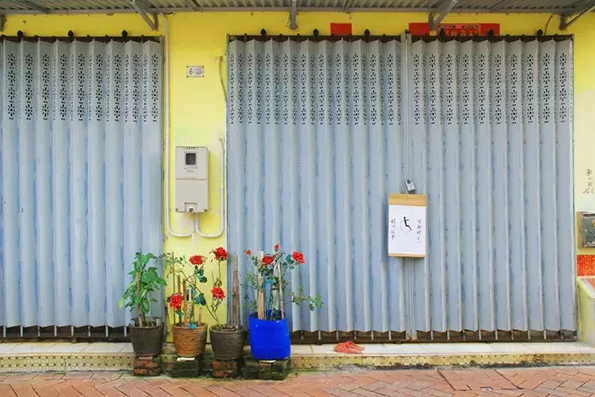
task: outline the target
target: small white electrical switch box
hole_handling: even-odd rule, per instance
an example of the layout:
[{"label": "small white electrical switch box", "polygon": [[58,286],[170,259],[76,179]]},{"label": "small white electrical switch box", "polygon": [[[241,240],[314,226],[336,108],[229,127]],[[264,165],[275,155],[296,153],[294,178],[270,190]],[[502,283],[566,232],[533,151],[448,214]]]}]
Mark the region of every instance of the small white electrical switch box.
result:
[{"label": "small white electrical switch box", "polygon": [[187,66],[187,77],[204,77],[204,66]]},{"label": "small white electrical switch box", "polygon": [[412,180],[411,179],[407,179],[406,181],[406,185],[407,191],[410,195],[411,194],[415,193],[416,188]]},{"label": "small white electrical switch box", "polygon": [[176,159],[175,208],[177,212],[196,213],[200,213],[208,211],[209,205],[208,201],[209,193],[209,152],[207,147],[178,147],[176,149]]}]

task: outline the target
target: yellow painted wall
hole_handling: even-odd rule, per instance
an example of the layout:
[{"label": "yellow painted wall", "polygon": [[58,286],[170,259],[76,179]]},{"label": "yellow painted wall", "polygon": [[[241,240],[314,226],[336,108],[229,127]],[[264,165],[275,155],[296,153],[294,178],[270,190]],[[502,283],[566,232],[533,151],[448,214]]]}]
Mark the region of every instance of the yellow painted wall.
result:
[{"label": "yellow painted wall", "polygon": [[589,344],[595,347],[595,289],[588,283],[587,283],[585,278],[578,277],[577,280],[577,293],[578,297],[577,301],[578,309],[578,335],[580,340]]},{"label": "yellow painted wall", "polygon": [[[219,226],[219,165],[220,155],[218,139],[225,132],[225,107],[218,69],[219,57],[225,56],[227,34],[259,34],[264,27],[270,35],[299,33],[309,36],[315,28],[323,35],[328,34],[330,22],[352,22],[354,35],[362,35],[367,28],[374,34],[398,35],[407,28],[409,22],[427,22],[427,14],[397,13],[298,13],[298,32],[291,31],[287,26],[288,13],[209,13],[181,13],[168,16],[170,34],[171,110],[171,147],[178,145],[207,145],[211,152],[211,214],[200,216],[203,233],[213,233]],[[595,170],[595,150],[590,149],[592,132],[595,127],[595,73],[592,63],[595,59],[595,15],[589,15],[578,21],[566,34],[575,34],[575,176],[576,210],[595,210],[595,195],[582,194],[586,186],[586,169]],[[131,35],[155,35],[137,14],[118,14],[113,15],[43,16],[9,16],[4,35],[15,35],[19,29],[29,36],[65,36],[69,29],[77,35],[119,35],[124,28]],[[532,35],[545,28],[550,15],[542,14],[505,15],[501,14],[452,14],[443,22],[495,22],[501,24],[501,34]],[[224,238],[209,240],[197,238],[178,239],[167,238],[164,249],[182,254],[206,253],[215,246],[224,244]],[[177,233],[191,228],[189,218],[172,213],[172,227]],[[205,79],[186,79],[186,65],[205,65]],[[558,18],[554,16],[549,23],[547,34],[558,34]],[[164,23],[161,17],[159,34],[163,34]],[[171,168],[170,181],[173,175],[173,153],[172,149]]]}]

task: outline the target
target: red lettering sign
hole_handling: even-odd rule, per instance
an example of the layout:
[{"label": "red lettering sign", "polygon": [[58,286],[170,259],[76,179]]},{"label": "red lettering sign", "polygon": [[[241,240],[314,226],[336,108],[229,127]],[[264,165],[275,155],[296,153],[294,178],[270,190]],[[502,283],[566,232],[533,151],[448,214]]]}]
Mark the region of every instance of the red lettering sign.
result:
[{"label": "red lettering sign", "polygon": [[[500,25],[497,23],[458,23],[456,24],[439,24],[436,34],[440,34],[441,32],[448,37],[452,37],[481,36],[488,36],[492,30],[495,36],[500,36]],[[409,32],[415,36],[425,36],[430,35],[429,23],[409,23]]]},{"label": "red lettering sign", "polygon": [[479,36],[479,26],[475,24],[476,25],[440,25],[438,30],[438,34],[443,33],[447,36],[451,37],[466,36]]}]

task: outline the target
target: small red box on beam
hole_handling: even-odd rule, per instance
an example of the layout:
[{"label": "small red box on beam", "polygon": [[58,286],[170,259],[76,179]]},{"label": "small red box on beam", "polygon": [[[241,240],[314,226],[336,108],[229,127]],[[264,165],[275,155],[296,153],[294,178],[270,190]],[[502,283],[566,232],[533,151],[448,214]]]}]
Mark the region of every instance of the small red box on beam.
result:
[{"label": "small red box on beam", "polygon": [[409,33],[414,36],[426,36],[430,34],[430,32],[429,23],[409,23]]},{"label": "small red box on beam", "polygon": [[331,35],[336,36],[348,36],[352,35],[352,24],[350,23],[331,23],[330,25],[330,29]]}]

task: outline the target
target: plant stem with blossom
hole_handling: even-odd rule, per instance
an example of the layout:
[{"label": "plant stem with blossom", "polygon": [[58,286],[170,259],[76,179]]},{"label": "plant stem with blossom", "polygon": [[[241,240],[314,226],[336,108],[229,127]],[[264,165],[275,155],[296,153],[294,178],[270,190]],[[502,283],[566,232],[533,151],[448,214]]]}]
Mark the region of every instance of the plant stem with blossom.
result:
[{"label": "plant stem with blossom", "polygon": [[[306,296],[300,286],[300,294],[291,293],[286,295],[285,290],[289,283],[285,281],[288,270],[294,270],[296,266],[304,263],[304,258],[302,253],[295,251],[290,255],[285,255],[280,249],[279,245],[275,245],[275,253],[265,255],[261,252],[253,256],[251,251],[247,249],[246,254],[251,260],[255,268],[255,272],[248,272],[244,286],[248,290],[252,290],[252,300],[246,293],[245,297],[252,310],[256,310],[257,318],[269,320],[275,320],[277,316],[275,308],[278,308],[282,319],[284,310],[286,303],[282,297],[291,296],[291,302],[298,305],[305,301],[308,301],[310,310],[314,310],[323,306],[319,293],[316,297]],[[261,295],[268,295],[265,300],[265,313],[259,313],[260,308],[257,298]]]}]

